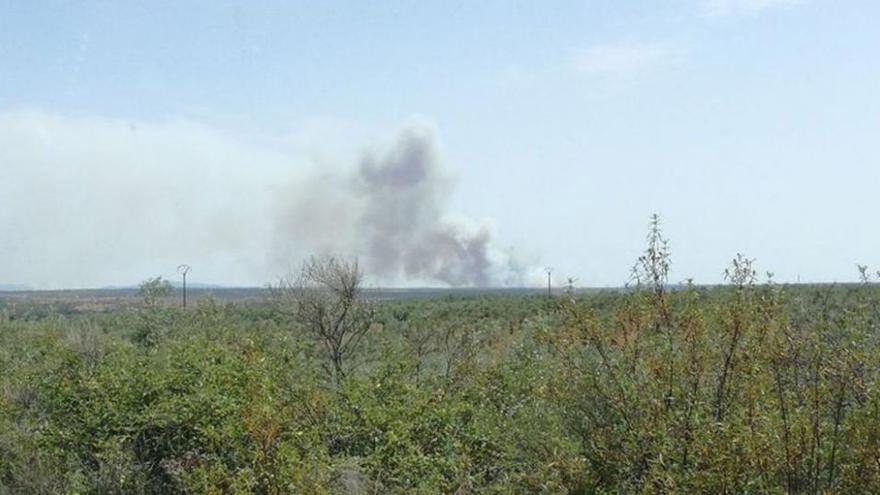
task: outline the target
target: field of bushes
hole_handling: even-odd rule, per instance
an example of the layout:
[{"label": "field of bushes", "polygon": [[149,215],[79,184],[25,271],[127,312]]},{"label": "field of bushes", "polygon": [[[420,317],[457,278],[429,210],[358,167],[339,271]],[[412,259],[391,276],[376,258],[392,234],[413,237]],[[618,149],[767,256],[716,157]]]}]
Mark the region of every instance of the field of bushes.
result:
[{"label": "field of bushes", "polygon": [[376,302],[360,300],[355,279],[333,285],[334,268],[348,274],[353,266],[330,262],[330,272],[308,273],[317,284],[281,285],[270,299],[240,303],[204,299],[183,309],[148,291],[141,306],[96,312],[20,312],[0,308],[0,493],[458,493],[880,493],[880,292],[863,270],[863,284],[832,286],[784,286],[758,276],[749,259],[738,255],[727,271],[727,284],[715,287],[667,286],[668,251],[655,235],[637,266],[629,289],[588,294],[449,297]]}]

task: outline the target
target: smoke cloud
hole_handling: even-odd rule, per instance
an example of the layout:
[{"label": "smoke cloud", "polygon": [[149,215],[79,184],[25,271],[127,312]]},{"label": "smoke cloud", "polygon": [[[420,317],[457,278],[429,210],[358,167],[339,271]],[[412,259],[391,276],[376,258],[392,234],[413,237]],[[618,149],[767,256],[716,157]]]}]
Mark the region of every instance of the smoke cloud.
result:
[{"label": "smoke cloud", "polygon": [[194,280],[250,284],[269,276],[264,257],[272,225],[264,218],[271,209],[271,185],[288,163],[282,154],[246,143],[217,129],[186,122],[149,123],[90,117],[76,117],[40,112],[0,113],[0,284],[22,284],[38,288],[70,288],[133,284],[154,275],[175,276],[175,267],[182,262],[194,265]]},{"label": "smoke cloud", "polygon": [[[131,284],[158,274],[171,278],[180,262],[194,266],[192,280],[237,285],[261,285],[279,276],[310,254],[329,253],[359,257],[370,279],[379,285],[446,285],[457,286],[522,285],[522,265],[495,242],[489,225],[451,216],[447,210],[454,183],[442,169],[436,139],[428,126],[414,125],[403,129],[386,148],[354,155],[347,167],[331,167],[302,152],[304,138],[315,148],[326,146],[310,132],[288,139],[246,136],[186,121],[142,122],[26,111],[0,113],[0,284],[22,284],[37,288],[68,288]],[[331,151],[335,157],[345,153],[336,143]]]},{"label": "smoke cloud", "polygon": [[356,168],[346,177],[325,177],[313,180],[291,205],[292,214],[282,215],[281,231],[300,232],[318,252],[340,251],[360,256],[368,273],[388,280],[446,284],[453,286],[519,285],[523,283],[523,265],[495,243],[489,226],[451,217],[446,213],[454,182],[443,172],[434,133],[429,127],[416,124],[401,130],[387,150],[363,152]]}]

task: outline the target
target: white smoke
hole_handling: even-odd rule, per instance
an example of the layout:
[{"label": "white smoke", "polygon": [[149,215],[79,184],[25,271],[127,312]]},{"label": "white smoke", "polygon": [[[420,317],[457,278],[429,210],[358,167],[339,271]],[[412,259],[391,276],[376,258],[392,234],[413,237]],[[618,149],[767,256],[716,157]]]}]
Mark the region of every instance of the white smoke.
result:
[{"label": "white smoke", "polygon": [[347,175],[312,180],[307,190],[297,189],[278,227],[282,233],[297,235],[317,251],[341,251],[362,257],[368,273],[387,279],[441,283],[453,286],[519,285],[523,283],[523,267],[507,251],[496,246],[490,226],[463,219],[454,219],[446,212],[453,183],[442,169],[434,134],[429,127],[416,124],[401,130],[387,150],[364,152],[356,168]]},{"label": "white smoke", "polygon": [[128,284],[159,274],[171,277],[177,264],[188,263],[194,267],[193,280],[261,286],[312,253],[329,252],[360,257],[370,277],[378,284],[521,285],[521,268],[506,251],[497,247],[488,224],[452,218],[446,210],[453,184],[441,169],[436,142],[428,127],[417,125],[402,130],[388,150],[363,154],[353,170],[317,172],[309,159],[293,150],[191,122],[179,121],[153,123],[89,117],[74,117],[34,111],[0,113],[0,283],[19,283],[41,288],[62,288]]}]

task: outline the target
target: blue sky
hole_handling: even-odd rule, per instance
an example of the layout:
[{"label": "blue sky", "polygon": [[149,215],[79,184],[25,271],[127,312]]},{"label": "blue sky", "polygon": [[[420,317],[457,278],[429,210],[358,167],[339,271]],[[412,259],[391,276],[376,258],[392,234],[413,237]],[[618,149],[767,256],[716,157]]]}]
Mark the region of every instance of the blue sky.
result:
[{"label": "blue sky", "polygon": [[[300,194],[283,186],[331,170],[343,175],[365,149],[382,148],[399,130],[415,122],[432,128],[444,168],[455,183],[442,209],[451,219],[489,226],[496,247],[532,267],[554,266],[559,277],[575,276],[585,285],[621,285],[642,248],[649,215],[660,213],[673,248],[673,279],[718,282],[729,259],[741,251],[782,280],[855,280],[857,262],[880,267],[880,230],[875,216],[880,206],[880,30],[880,3],[864,1],[776,0],[682,0],[678,1],[487,2],[4,2],[0,7],[0,214],[0,227],[15,234],[0,242],[0,282],[46,287],[73,287],[128,283],[160,273],[170,277],[180,257],[194,266],[193,278],[214,282],[261,285],[310,249],[291,238],[289,257],[279,255],[274,194]],[[121,191],[149,191],[158,208],[131,208]],[[374,280],[379,284],[436,283],[391,276]],[[140,130],[139,142],[125,138],[124,128]],[[110,219],[106,211],[126,211]]]}]

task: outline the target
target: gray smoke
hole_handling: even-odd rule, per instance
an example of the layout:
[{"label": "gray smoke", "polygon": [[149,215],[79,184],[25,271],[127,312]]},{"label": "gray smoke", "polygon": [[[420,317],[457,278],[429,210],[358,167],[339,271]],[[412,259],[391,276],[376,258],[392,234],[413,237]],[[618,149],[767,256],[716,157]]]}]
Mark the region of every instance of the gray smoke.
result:
[{"label": "gray smoke", "polygon": [[282,216],[281,228],[300,233],[299,239],[318,251],[342,252],[360,257],[369,275],[384,280],[432,283],[440,282],[453,286],[517,285],[523,283],[523,270],[510,253],[494,244],[489,226],[450,217],[446,213],[453,183],[441,167],[436,140],[430,128],[414,125],[402,130],[384,152],[364,152],[350,177],[337,178],[324,176],[311,181],[307,189],[299,193],[292,210]]},{"label": "gray smoke", "polygon": [[[132,284],[155,275],[176,278],[175,268],[182,263],[192,264],[194,281],[256,286],[277,277],[309,255],[327,253],[359,257],[372,282],[384,285],[510,285],[522,283],[519,268],[507,251],[497,247],[487,226],[449,216],[447,210],[453,184],[443,172],[432,131],[416,125],[401,132],[384,152],[354,153],[349,146],[366,138],[362,135],[313,133],[308,127],[287,137],[242,134],[188,121],[135,122],[94,116],[70,116],[36,111],[0,112],[0,284],[21,284],[39,288],[66,288]],[[324,151],[352,165],[349,169],[329,167]],[[309,174],[309,165],[324,166],[322,174]]]},{"label": "gray smoke", "polygon": [[264,260],[271,246],[274,188],[280,177],[290,177],[291,153],[256,145],[216,128],[184,121],[134,122],[100,117],[72,116],[36,111],[0,112],[0,283],[24,284],[37,288],[68,288],[134,284],[153,275],[177,278],[175,267],[184,262],[194,266],[193,281],[255,286],[271,278],[279,269]]}]

